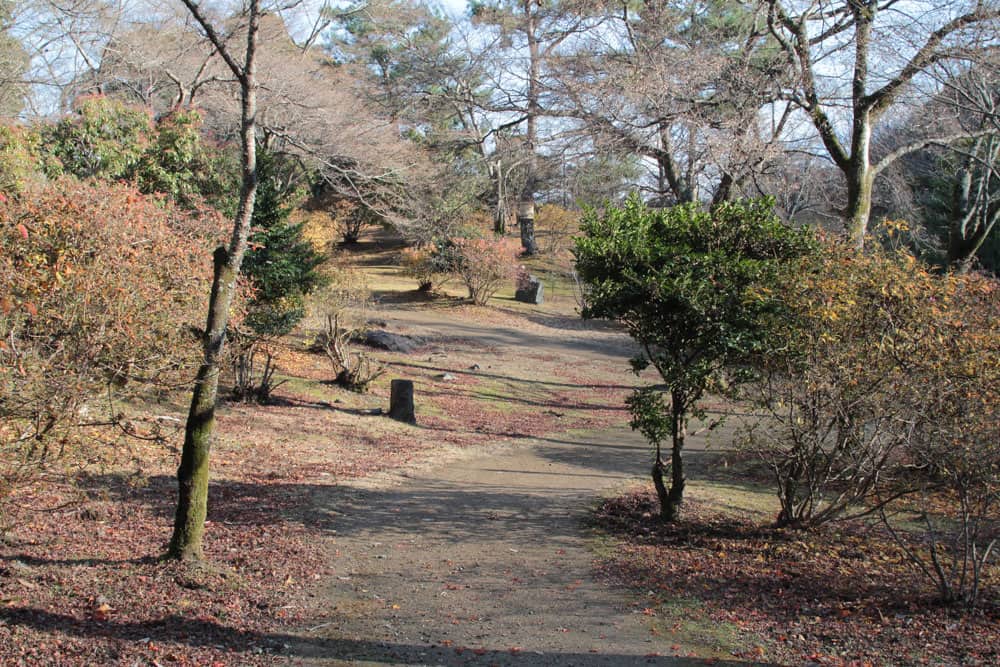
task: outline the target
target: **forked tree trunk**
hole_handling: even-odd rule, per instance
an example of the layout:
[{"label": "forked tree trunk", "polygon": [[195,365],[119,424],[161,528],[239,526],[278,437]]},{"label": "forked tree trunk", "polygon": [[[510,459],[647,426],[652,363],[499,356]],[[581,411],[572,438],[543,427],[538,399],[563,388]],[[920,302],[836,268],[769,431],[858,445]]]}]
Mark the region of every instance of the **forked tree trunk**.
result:
[{"label": "forked tree trunk", "polygon": [[178,498],[173,533],[167,553],[167,557],[189,560],[200,560],[203,556],[202,542],[207,509],[209,458],[214,427],[215,408],[222,354],[231,305],[236,291],[236,282],[247,245],[257,186],[255,143],[256,127],[256,94],[255,61],[260,12],[257,0],[250,0],[245,58],[242,66],[234,60],[221,39],[193,0],[182,0],[235,75],[241,86],[241,158],[242,178],[239,204],[228,249],[219,246],[214,253],[214,274],[208,315],[203,340],[203,360],[196,377],[185,432],[185,438],[178,473]]}]

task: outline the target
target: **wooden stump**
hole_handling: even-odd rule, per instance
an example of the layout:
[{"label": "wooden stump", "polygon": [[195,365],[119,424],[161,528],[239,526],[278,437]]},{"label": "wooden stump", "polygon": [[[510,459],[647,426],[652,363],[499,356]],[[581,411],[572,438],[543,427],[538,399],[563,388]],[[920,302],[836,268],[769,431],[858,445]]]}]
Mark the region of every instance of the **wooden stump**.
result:
[{"label": "wooden stump", "polygon": [[414,400],[414,391],[413,382],[409,380],[399,379],[392,379],[391,384],[389,416],[396,420],[413,424],[417,421],[415,419]]}]

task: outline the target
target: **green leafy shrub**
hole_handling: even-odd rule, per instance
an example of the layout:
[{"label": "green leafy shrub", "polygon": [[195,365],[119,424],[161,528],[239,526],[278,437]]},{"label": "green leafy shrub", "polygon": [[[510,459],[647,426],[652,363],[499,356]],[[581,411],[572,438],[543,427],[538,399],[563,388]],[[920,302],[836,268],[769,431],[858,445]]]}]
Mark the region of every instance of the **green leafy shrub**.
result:
[{"label": "green leafy shrub", "polygon": [[132,179],[150,144],[153,123],[150,113],[143,109],[128,105],[121,101],[100,95],[92,95],[77,99],[73,114],[43,131],[50,151],[62,164],[65,172],[80,178],[96,177],[108,180]]},{"label": "green leafy shrub", "polygon": [[9,125],[0,125],[0,191],[10,196],[21,192],[30,185],[43,182],[47,176],[58,176],[60,169],[58,162],[48,157],[42,148],[42,138],[38,132],[24,127]]},{"label": "green leafy shrub", "polygon": [[[727,370],[730,383],[743,379],[752,360],[769,352],[775,326],[780,326],[781,301],[775,292],[784,274],[812,252],[815,244],[809,232],[787,228],[774,214],[772,201],[727,202],[709,213],[692,204],[657,210],[648,208],[634,195],[622,207],[587,213],[583,220],[583,236],[575,241],[576,270],[587,289],[587,304],[582,316],[614,319],[622,322],[644,352],[631,362],[637,373],[652,364],[665,384],[669,402],[663,402],[654,392],[640,391],[630,402],[634,427],[644,433],[655,447],[653,478],[657,488],[663,521],[676,519],[685,487],[682,452],[689,418],[702,415],[698,401]],[[669,466],[662,460],[660,445],[667,432],[671,438],[671,460]],[[668,490],[663,478],[668,466],[672,479]]]}]

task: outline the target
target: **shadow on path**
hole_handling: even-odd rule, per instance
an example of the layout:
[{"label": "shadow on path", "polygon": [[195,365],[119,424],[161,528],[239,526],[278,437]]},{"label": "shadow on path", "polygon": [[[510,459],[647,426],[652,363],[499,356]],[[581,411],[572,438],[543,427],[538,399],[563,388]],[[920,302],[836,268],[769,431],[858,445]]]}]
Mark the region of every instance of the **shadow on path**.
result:
[{"label": "shadow on path", "polygon": [[289,658],[303,658],[333,655],[346,662],[373,661],[404,665],[507,665],[514,666],[573,665],[581,667],[636,664],[681,666],[690,665],[743,665],[747,663],[728,661],[710,661],[652,656],[549,652],[545,653],[484,650],[374,641],[338,639],[303,639],[295,635],[237,630],[217,623],[173,615],[147,622],[130,622],[81,620],[71,616],[37,609],[9,607],[0,610],[0,621],[9,625],[57,630],[69,636],[103,638],[109,637],[132,642],[176,642],[191,646],[223,646],[234,651],[249,652],[259,649]]}]

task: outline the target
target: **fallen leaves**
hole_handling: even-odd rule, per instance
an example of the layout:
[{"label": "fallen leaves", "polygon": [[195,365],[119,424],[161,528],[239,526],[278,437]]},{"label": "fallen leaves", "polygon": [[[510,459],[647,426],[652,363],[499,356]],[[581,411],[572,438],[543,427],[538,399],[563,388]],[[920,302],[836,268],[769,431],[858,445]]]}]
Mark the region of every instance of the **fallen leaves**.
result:
[{"label": "fallen leaves", "polygon": [[[290,606],[327,573],[328,540],[338,526],[335,514],[316,510],[315,497],[340,480],[391,470],[426,456],[442,444],[472,447],[497,440],[623,422],[622,401],[631,378],[623,368],[602,362],[576,365],[554,355],[515,354],[523,367],[513,368],[507,351],[456,340],[450,344],[448,362],[459,381],[424,393],[420,431],[386,420],[361,420],[351,411],[388,402],[388,387],[377,385],[364,398],[319,386],[314,356],[291,353],[281,372],[293,370],[301,382],[291,383],[281,405],[262,406],[226,405],[219,409],[206,547],[211,569],[194,573],[181,564],[157,560],[170,529],[176,489],[173,452],[134,444],[125,462],[79,478],[77,489],[25,489],[23,493],[45,495],[45,507],[85,494],[89,513],[71,509],[35,515],[19,524],[0,548],[0,657],[0,661],[33,665],[137,664],[239,666],[270,664],[283,649],[270,638],[308,618],[304,606]],[[502,316],[512,326],[551,330],[517,315]],[[411,358],[388,355],[417,375],[438,372],[413,367]],[[7,576],[15,560],[31,566]],[[23,307],[0,296],[0,309]],[[486,370],[474,376],[466,372],[474,362]],[[512,645],[506,652],[517,656],[525,649]],[[460,591],[464,586],[449,583],[443,591]],[[353,581],[343,570],[336,584]],[[454,647],[480,655],[483,648]],[[485,318],[494,311],[472,309]],[[537,402],[551,404],[552,410],[533,405]],[[455,624],[483,621],[461,618]]]},{"label": "fallen leaves", "polygon": [[[81,480],[74,494],[86,490],[104,498],[87,504],[108,522],[97,525],[75,504],[62,511],[32,515],[32,521],[8,533],[8,540],[0,546],[0,589],[6,589],[0,619],[0,663],[30,665],[157,664],[170,665],[259,665],[269,663],[278,647],[269,646],[267,637],[278,627],[302,618],[303,608],[287,603],[307,577],[324,572],[321,531],[287,519],[295,506],[287,501],[280,483],[257,485],[220,479],[213,482],[212,527],[207,546],[210,565],[202,570],[156,559],[165,536],[169,535],[169,519],[176,483],[171,475],[153,475],[136,487],[125,476],[109,475]],[[256,516],[245,516],[240,498],[252,489]],[[16,582],[23,594],[12,596],[6,582]],[[46,500],[57,500],[54,489],[46,489]]]},{"label": "fallen leaves", "polygon": [[[993,597],[975,614],[962,616],[933,602],[932,595],[911,572],[889,539],[864,524],[839,524],[837,529],[804,534],[765,527],[739,517],[707,510],[695,500],[686,500],[683,519],[674,525],[655,524],[655,495],[641,491],[605,502],[597,511],[598,524],[622,540],[614,554],[598,566],[607,578],[667,601],[676,596],[700,600],[706,617],[686,612],[686,623],[730,623],[738,629],[748,648],[739,652],[742,658],[794,664],[810,662],[822,665],[911,664],[928,657],[941,664],[997,664],[1000,660],[1000,600]],[[640,613],[653,616],[661,611],[644,599]],[[995,582],[996,572],[986,574]]]}]

